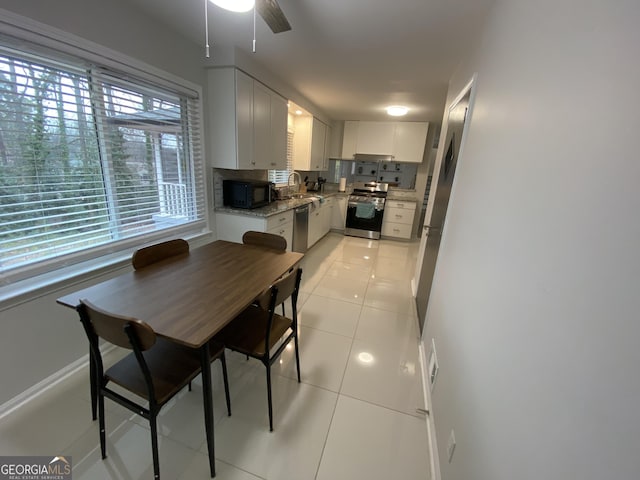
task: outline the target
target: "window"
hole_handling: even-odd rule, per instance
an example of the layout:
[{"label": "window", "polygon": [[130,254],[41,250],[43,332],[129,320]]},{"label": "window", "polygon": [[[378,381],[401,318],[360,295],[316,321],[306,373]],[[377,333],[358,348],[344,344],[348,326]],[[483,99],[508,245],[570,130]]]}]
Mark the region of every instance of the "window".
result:
[{"label": "window", "polygon": [[202,161],[200,157],[198,97],[166,90],[86,62],[32,54],[0,46],[0,278],[7,283],[120,249],[125,249],[161,236],[202,230],[206,227]]}]

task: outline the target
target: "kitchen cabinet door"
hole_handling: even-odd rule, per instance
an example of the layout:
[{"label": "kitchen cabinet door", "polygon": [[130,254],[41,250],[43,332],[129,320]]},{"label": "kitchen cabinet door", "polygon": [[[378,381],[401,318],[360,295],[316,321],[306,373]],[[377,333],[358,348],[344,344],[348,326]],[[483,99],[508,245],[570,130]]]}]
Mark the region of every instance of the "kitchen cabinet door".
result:
[{"label": "kitchen cabinet door", "polygon": [[311,170],[318,171],[324,170],[325,159],[324,161],[325,154],[326,132],[328,126],[314,117],[312,123],[311,147],[310,162]]},{"label": "kitchen cabinet door", "polygon": [[254,81],[253,90],[253,141],[254,157],[253,164],[254,168],[267,169],[271,159],[272,144],[271,143],[271,96],[269,90],[263,85]]},{"label": "kitchen cabinet door", "polygon": [[394,161],[408,163],[421,163],[423,159],[428,128],[428,123],[424,122],[397,122],[395,128],[393,146],[393,151]]},{"label": "kitchen cabinet door", "polygon": [[286,100],[259,82],[254,81],[253,104],[254,169],[286,169],[287,116]]},{"label": "kitchen cabinet door", "polygon": [[395,126],[395,122],[372,122],[362,121],[359,122],[357,138],[357,149],[356,153],[363,154],[370,154],[393,155],[393,150]]},{"label": "kitchen cabinet door", "polygon": [[334,199],[334,203],[332,211],[331,228],[337,230],[344,231],[345,227],[346,217],[346,213],[348,197],[344,196],[335,196]]},{"label": "kitchen cabinet door", "polygon": [[356,153],[357,147],[357,141],[359,122],[357,121],[345,121],[344,124],[343,138],[341,158],[346,159],[352,159]]},{"label": "kitchen cabinet door", "polygon": [[213,69],[208,72],[208,106],[210,121],[210,125],[207,136],[209,140],[208,147],[210,162],[213,167],[231,169],[253,169],[253,79],[237,69]]},{"label": "kitchen cabinet door", "polygon": [[324,171],[329,171],[329,160],[331,153],[331,140],[332,130],[329,125],[325,125],[326,128],[325,133],[325,140],[324,147],[323,164],[321,170]]},{"label": "kitchen cabinet door", "polygon": [[271,139],[272,157],[267,168],[275,170],[286,170],[287,166],[287,131],[288,113],[287,100],[276,93],[274,91],[271,96]]},{"label": "kitchen cabinet door", "polygon": [[300,116],[295,118],[294,122],[293,161],[294,170],[311,171],[321,171],[325,170],[325,146],[327,125],[312,116]]},{"label": "kitchen cabinet door", "polygon": [[316,243],[323,235],[323,226],[322,207],[318,207],[314,209],[312,205],[309,215],[308,232],[308,247],[310,247]]}]

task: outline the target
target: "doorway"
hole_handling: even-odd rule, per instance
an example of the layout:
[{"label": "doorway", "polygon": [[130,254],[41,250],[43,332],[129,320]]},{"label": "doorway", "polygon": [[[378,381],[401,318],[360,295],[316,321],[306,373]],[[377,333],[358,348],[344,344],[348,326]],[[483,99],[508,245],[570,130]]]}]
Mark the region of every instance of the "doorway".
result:
[{"label": "doorway", "polygon": [[431,288],[444,225],[457,164],[465,132],[466,122],[470,106],[471,92],[474,81],[468,84],[449,109],[445,140],[443,144],[444,150],[437,179],[437,183],[431,217],[425,217],[419,253],[418,257],[419,261],[417,275],[418,280],[416,298],[416,304],[421,335],[424,327]]}]

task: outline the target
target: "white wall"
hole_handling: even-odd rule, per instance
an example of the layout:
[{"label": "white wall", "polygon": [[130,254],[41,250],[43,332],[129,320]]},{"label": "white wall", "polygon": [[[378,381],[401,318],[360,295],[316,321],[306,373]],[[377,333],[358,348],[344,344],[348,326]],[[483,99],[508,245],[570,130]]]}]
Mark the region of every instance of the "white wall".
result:
[{"label": "white wall", "polygon": [[[455,181],[427,317],[425,345],[434,337],[441,369],[432,396],[443,480],[631,479],[639,477],[640,399],[640,321],[640,220],[640,160],[638,154],[640,64],[636,53],[640,40],[640,4],[635,0],[497,0],[483,35],[452,81],[447,105],[474,73],[478,73],[475,108]],[[452,463],[448,463],[446,446],[450,430],[455,428],[457,444]]]},{"label": "white wall", "polygon": [[133,3],[123,0],[2,0],[0,7],[9,11],[74,34],[142,61],[200,85],[205,85],[204,72],[201,67],[204,60],[203,47],[173,32],[165,25],[159,24],[148,14],[137,10]]}]

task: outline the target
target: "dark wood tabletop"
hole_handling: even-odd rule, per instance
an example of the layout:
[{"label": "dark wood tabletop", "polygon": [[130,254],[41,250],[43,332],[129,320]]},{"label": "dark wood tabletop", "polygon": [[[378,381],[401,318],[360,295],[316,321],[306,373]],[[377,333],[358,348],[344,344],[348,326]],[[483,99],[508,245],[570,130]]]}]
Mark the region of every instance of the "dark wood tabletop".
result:
[{"label": "dark wood tabletop", "polygon": [[278,251],[261,247],[222,241],[216,241],[193,250],[189,253],[165,260],[136,271],[128,272],[106,281],[59,298],[57,303],[74,309],[84,299],[107,311],[136,318],[147,322],[158,335],[193,348],[199,348],[228,323],[276,280],[299,262],[304,256],[299,253]]}]

